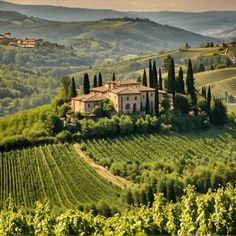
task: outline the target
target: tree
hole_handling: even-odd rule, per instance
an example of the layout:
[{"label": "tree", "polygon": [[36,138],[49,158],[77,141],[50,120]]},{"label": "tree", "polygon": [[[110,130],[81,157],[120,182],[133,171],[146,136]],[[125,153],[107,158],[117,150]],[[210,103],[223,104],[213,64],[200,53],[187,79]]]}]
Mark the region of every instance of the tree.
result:
[{"label": "tree", "polygon": [[215,99],[214,102],[214,104],[211,111],[210,118],[211,123],[215,125],[223,125],[227,123],[227,109],[226,107],[220,99]]},{"label": "tree", "polygon": [[115,81],[116,80],[116,76],[114,72],[113,73],[112,81]]},{"label": "tree", "polygon": [[193,72],[192,63],[190,59],[189,58],[187,73],[186,82],[187,90],[187,94],[189,94],[191,96],[193,104],[196,105],[197,99],[195,86]]},{"label": "tree", "polygon": [[150,59],[149,64],[149,87],[153,88],[153,71],[152,66],[152,62]]},{"label": "tree", "polygon": [[205,67],[202,63],[199,65],[198,72],[204,72],[205,71]]},{"label": "tree", "polygon": [[208,87],[207,98],[208,110],[210,114],[211,100],[212,100],[211,95],[211,87],[210,86]]},{"label": "tree", "polygon": [[168,93],[170,93],[174,95],[175,93],[176,82],[175,77],[175,65],[174,60],[172,57],[169,65],[168,74]]},{"label": "tree", "polygon": [[97,79],[97,75],[94,75],[93,87],[95,87],[93,88],[97,87],[98,83]]},{"label": "tree", "polygon": [[98,87],[99,85],[99,87],[103,85],[103,81],[101,72],[99,72]]},{"label": "tree", "polygon": [[144,69],[144,71],[142,79],[142,84],[143,86],[147,86],[147,82],[146,69]]},{"label": "tree", "polygon": [[72,77],[70,85],[70,98],[76,97],[77,93],[76,88],[74,77]]},{"label": "tree", "polygon": [[176,94],[174,98],[174,108],[177,112],[178,109],[181,113],[185,114],[188,114],[190,110],[190,106],[188,98],[185,95],[181,94]]},{"label": "tree", "polygon": [[71,80],[68,76],[64,76],[66,77],[61,78],[61,82],[63,89],[63,97],[64,101],[67,101],[65,102],[69,101],[70,97],[69,99],[70,93],[70,88]]},{"label": "tree", "polygon": [[150,105],[148,92],[146,92],[146,114],[150,114]]},{"label": "tree", "polygon": [[202,95],[206,100],[207,98],[207,96],[206,87],[203,86],[202,89]]},{"label": "tree", "polygon": [[168,72],[171,61],[173,58],[169,55],[168,54],[167,58],[164,59],[163,64],[163,68],[165,72]]},{"label": "tree", "polygon": [[176,92],[183,94],[185,94],[185,87],[184,83],[183,72],[182,67],[180,67],[177,81],[176,82]]},{"label": "tree", "polygon": [[163,90],[163,85],[162,72],[160,67],[159,70],[159,89],[162,90]]},{"label": "tree", "polygon": [[86,72],[84,75],[83,86],[83,93],[85,94],[89,94],[90,92],[90,87],[89,76]]},{"label": "tree", "polygon": [[156,84],[155,91],[155,115],[158,116],[159,116],[159,91],[158,84]]},{"label": "tree", "polygon": [[153,88],[156,88],[158,85],[158,77],[156,63],[154,60],[153,67]]}]

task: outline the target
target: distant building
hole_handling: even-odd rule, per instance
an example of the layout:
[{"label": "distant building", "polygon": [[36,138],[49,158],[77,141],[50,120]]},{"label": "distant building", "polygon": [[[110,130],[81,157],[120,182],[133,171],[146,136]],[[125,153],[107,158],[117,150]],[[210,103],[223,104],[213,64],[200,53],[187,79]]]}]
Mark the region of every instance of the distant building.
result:
[{"label": "distant building", "polygon": [[[5,33],[4,35],[0,35],[0,44],[2,44],[14,46],[25,48],[33,48],[42,46],[43,47],[59,47],[59,46],[57,43],[52,43],[48,41],[44,41],[43,39],[31,39],[27,38],[23,39],[17,39],[13,37],[11,33]],[[60,47],[64,47],[62,46],[60,46]]]},{"label": "distant building", "polygon": [[[127,114],[138,113],[144,110],[145,112],[147,97],[149,98],[150,112],[153,113],[155,112],[155,89],[143,86],[140,83],[133,80],[119,80],[117,81],[110,81],[106,82],[104,86],[93,88],[90,90],[90,94],[76,97],[71,99],[71,107],[73,112],[80,112],[91,113],[95,106],[101,106],[104,99],[107,98],[112,101],[116,113],[120,114],[122,113]],[[165,91],[159,90],[159,99],[161,103],[165,95],[167,95]]]}]

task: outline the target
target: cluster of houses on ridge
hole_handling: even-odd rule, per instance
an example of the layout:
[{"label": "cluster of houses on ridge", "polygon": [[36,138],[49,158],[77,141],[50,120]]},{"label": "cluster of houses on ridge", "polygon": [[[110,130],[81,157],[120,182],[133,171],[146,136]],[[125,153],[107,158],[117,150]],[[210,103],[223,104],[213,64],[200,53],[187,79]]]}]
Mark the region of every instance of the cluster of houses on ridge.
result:
[{"label": "cluster of houses on ridge", "polygon": [[25,48],[29,48],[44,47],[64,47],[62,46],[61,46],[56,43],[52,43],[48,41],[44,41],[43,39],[31,39],[27,38],[23,39],[18,39],[12,36],[12,34],[8,32],[2,35],[0,33],[0,44],[7,45],[8,45]]},{"label": "cluster of houses on ridge", "polygon": [[[113,103],[116,114],[126,114],[139,113],[146,110],[145,109],[148,95],[148,99],[151,113],[155,113],[155,106],[156,108],[155,99],[155,89],[141,85],[142,84],[133,80],[118,80],[116,81],[108,81],[102,86],[90,89],[90,94],[78,96],[71,99],[71,109],[74,113],[78,112],[83,113],[91,113],[96,106],[101,107],[103,100],[107,98]],[[167,94],[164,90],[159,90],[159,102],[161,102],[165,96],[172,98],[172,94]]]}]

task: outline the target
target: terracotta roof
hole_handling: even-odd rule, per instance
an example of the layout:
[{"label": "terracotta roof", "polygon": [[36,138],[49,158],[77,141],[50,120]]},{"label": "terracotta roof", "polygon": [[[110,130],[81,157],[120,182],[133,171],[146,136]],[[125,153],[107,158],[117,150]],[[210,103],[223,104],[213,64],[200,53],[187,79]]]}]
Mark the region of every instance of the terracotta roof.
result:
[{"label": "terracotta roof", "polygon": [[83,95],[72,98],[72,100],[74,100],[84,102],[92,102],[101,101],[105,99],[105,97],[101,95],[97,94],[86,94],[88,95]]},{"label": "terracotta roof", "polygon": [[99,92],[106,92],[110,89],[105,86],[101,86],[99,87],[91,88],[90,91]]},{"label": "terracotta roof", "polygon": [[140,83],[134,80],[116,80],[118,81],[114,81],[119,85],[123,85],[136,84],[140,84]]},{"label": "terracotta roof", "polygon": [[138,86],[137,89],[141,92],[154,92],[155,90],[155,89],[148,87],[144,86],[140,85],[142,86]]},{"label": "terracotta roof", "polygon": [[129,87],[124,87],[126,88],[119,88],[111,90],[110,92],[116,94],[140,94],[140,91],[138,89]]}]

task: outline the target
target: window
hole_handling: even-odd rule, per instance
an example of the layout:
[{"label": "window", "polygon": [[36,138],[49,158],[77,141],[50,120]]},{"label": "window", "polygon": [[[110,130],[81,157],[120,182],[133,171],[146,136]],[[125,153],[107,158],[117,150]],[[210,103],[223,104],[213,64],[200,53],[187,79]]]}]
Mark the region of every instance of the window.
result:
[{"label": "window", "polygon": [[145,98],[145,95],[143,95],[143,98]]},{"label": "window", "polygon": [[151,93],[151,98],[153,95],[153,93]]},{"label": "window", "polygon": [[137,97],[135,95],[135,100],[137,100]]},{"label": "window", "polygon": [[90,104],[88,104],[88,109],[90,106]]},{"label": "window", "polygon": [[127,101],[129,101],[129,97],[127,97]]}]

